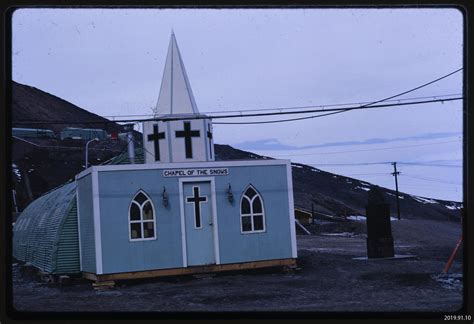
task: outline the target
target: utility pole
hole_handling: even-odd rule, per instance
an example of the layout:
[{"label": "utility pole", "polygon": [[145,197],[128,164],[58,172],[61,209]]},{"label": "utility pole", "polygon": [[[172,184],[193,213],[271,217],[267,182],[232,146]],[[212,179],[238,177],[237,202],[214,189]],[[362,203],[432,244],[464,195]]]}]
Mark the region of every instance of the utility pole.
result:
[{"label": "utility pole", "polygon": [[401,219],[400,214],[399,199],[398,182],[397,176],[401,173],[397,171],[396,164],[398,163],[394,162],[392,164],[394,167],[394,171],[392,174],[394,177],[395,175],[396,194],[397,209],[398,219],[399,220]]}]

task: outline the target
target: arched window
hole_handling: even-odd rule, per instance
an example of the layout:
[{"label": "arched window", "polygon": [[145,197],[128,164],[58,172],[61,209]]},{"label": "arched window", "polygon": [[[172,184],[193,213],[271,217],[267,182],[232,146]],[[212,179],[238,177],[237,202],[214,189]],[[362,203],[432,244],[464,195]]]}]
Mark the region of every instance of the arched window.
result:
[{"label": "arched window", "polygon": [[264,210],[263,201],[260,195],[254,187],[251,184],[245,191],[241,199],[241,212],[240,210],[241,218],[241,233],[265,232],[265,217]]},{"label": "arched window", "polygon": [[144,192],[140,190],[135,196],[132,201],[129,208],[129,225],[130,239],[131,241],[156,239],[155,220],[155,212],[154,207],[151,200]]}]

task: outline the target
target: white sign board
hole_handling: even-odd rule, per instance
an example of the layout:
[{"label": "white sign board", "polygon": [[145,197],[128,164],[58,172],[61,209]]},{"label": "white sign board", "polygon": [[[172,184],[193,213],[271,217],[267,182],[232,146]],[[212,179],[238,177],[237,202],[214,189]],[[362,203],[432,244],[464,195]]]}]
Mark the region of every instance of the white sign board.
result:
[{"label": "white sign board", "polygon": [[229,169],[227,168],[202,168],[198,169],[173,169],[163,170],[163,177],[176,177],[197,176],[222,176],[229,175]]}]

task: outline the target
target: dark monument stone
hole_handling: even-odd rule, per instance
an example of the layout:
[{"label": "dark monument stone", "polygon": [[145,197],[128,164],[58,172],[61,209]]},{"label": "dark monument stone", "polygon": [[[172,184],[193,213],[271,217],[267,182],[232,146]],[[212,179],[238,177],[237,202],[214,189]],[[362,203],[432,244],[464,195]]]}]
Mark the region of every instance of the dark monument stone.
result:
[{"label": "dark monument stone", "polygon": [[368,204],[366,208],[367,238],[367,250],[368,258],[375,258],[394,257],[394,247],[391,229],[390,212],[390,205],[386,203],[383,194],[377,186],[369,191],[368,196]]}]

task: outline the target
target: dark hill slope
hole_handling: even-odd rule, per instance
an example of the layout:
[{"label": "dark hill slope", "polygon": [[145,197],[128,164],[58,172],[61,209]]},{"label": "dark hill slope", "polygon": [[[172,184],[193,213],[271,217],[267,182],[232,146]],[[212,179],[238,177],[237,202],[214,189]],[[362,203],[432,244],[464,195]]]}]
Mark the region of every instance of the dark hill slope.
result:
[{"label": "dark hill slope", "polygon": [[[12,127],[37,128],[47,128],[59,133],[64,127],[98,128],[107,130],[108,132],[115,131],[119,131],[123,128],[119,125],[111,123],[107,119],[94,114],[60,98],[33,87],[17,83],[12,81]],[[59,122],[60,123],[38,125],[37,121]],[[79,121],[85,121],[88,123],[75,123]]]}]

